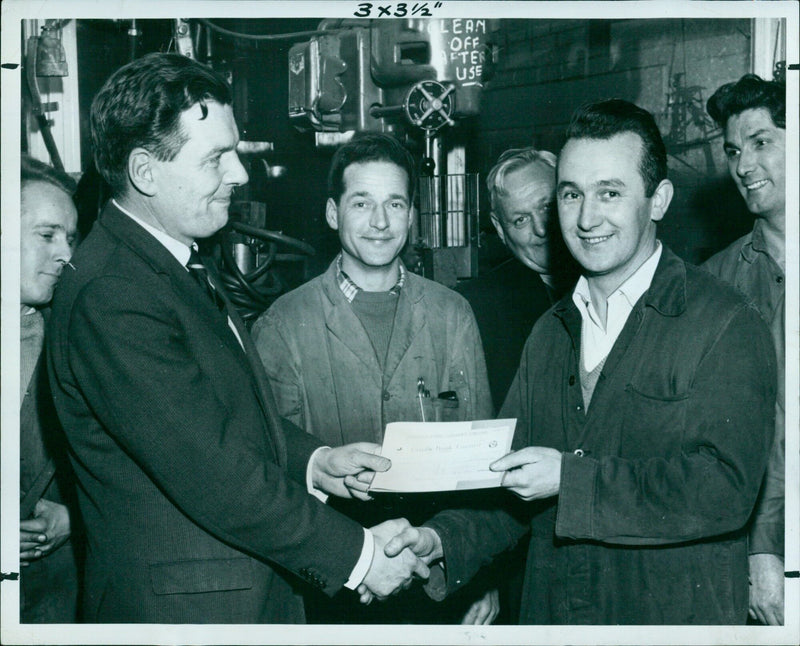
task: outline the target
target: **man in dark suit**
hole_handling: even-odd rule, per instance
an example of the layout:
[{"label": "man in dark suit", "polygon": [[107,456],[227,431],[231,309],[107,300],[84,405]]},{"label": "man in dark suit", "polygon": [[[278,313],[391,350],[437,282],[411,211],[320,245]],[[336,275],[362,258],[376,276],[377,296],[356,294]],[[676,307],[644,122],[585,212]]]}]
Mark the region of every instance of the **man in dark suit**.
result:
[{"label": "man in dark suit", "polygon": [[302,622],[301,580],[329,594],[360,583],[384,596],[428,571],[409,551],[391,561],[383,555],[383,545],[400,521],[390,521],[367,531],[308,493],[367,496],[351,474],[388,468],[387,461],[371,453],[376,445],[362,444],[329,449],[279,417],[257,353],[243,324],[219,288],[214,273],[197,255],[196,240],[212,235],[226,224],[233,189],[249,179],[236,154],[238,136],[228,84],[204,65],[175,54],[150,54],[116,71],[93,101],[91,120],[95,162],[115,195],[74,257],[54,300],[48,355],[55,404],[67,434],[80,487],[80,502],[87,533],[85,620],[92,622],[213,623]]}]

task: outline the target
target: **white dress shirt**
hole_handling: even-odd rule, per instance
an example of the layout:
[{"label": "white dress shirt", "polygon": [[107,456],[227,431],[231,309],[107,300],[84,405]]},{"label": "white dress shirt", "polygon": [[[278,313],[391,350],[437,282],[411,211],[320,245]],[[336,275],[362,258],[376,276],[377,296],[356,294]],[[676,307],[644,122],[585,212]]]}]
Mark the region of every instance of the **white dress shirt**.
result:
[{"label": "white dress shirt", "polygon": [[585,371],[590,372],[607,357],[629,317],[635,304],[648,289],[651,283],[662,252],[662,244],[657,240],[656,248],[652,255],[621,285],[607,299],[607,310],[606,323],[604,327],[592,301],[587,279],[582,275],[577,282],[572,298],[582,317],[581,346]]}]

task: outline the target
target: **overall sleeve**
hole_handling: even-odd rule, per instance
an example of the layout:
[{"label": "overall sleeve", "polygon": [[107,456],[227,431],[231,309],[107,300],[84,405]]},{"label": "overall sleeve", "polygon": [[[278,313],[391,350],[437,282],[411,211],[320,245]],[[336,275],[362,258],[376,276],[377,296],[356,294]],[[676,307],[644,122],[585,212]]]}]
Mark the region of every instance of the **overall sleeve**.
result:
[{"label": "overall sleeve", "polygon": [[281,316],[272,310],[267,310],[253,325],[252,336],[274,394],[279,414],[301,428],[306,428],[307,422],[305,418],[302,395],[303,389],[303,381],[297,356],[292,350],[292,340],[285,327]]}]

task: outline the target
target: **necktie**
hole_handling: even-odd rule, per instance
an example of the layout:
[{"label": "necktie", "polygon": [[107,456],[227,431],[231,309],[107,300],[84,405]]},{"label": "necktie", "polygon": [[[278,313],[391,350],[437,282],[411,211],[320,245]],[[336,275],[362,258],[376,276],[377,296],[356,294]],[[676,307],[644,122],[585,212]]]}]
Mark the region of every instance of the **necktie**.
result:
[{"label": "necktie", "polygon": [[196,249],[192,248],[189,260],[186,266],[190,273],[204,292],[216,306],[221,311],[224,307],[224,302],[209,277],[208,270]]}]

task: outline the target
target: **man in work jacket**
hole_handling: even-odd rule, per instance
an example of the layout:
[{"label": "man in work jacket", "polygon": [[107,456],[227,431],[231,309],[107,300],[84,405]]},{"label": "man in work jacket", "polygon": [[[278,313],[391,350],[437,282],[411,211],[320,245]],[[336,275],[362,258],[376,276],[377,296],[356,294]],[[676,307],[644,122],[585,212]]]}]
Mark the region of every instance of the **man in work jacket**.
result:
[{"label": "man in work jacket", "polygon": [[503,486],[527,502],[526,518],[519,520],[507,514],[457,510],[442,512],[420,529],[411,527],[386,545],[387,555],[407,545],[430,563],[443,558],[446,569],[433,568],[428,590],[436,598],[457,589],[497,553],[510,546],[531,527],[520,623],[543,624],[744,624],[748,609],[747,523],[758,493],[774,431],[775,355],[769,332],[756,310],[736,291],[705,272],[680,260],[656,239],[656,222],[662,219],[671,201],[673,187],[666,177],[666,151],[652,115],[630,103],[616,99],[585,106],[573,118],[559,159],[557,193],[560,224],[568,247],[583,269],[576,288],[537,322],[523,352],[520,368],[500,415],[519,418],[514,447],[523,447],[490,466],[504,475]]},{"label": "man in work jacket", "polygon": [[[342,250],[325,273],[277,300],[253,327],[253,335],[275,394],[280,413],[329,445],[337,446],[357,441],[381,442],[386,423],[399,421],[451,421],[489,418],[493,410],[478,329],[468,303],[453,291],[405,270],[400,258],[412,220],[414,165],[411,156],[393,137],[366,134],[339,148],[332,162],[326,216],[328,224],[339,233]],[[470,611],[468,602],[435,608],[423,594],[391,603],[362,608],[353,597],[331,604],[320,596],[306,597],[308,620],[326,623],[435,623],[466,620],[472,623],[489,622],[496,614],[496,593],[480,591],[481,600]],[[422,523],[442,501],[417,496],[413,502],[385,498],[368,504],[331,502],[361,523],[404,516]]]}]

